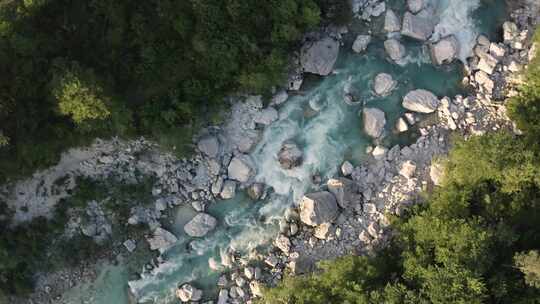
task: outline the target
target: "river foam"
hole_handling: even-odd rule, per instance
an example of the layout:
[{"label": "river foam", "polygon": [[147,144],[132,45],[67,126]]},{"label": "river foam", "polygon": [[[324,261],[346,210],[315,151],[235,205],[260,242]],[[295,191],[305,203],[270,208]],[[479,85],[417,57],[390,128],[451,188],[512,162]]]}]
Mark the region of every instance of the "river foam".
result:
[{"label": "river foam", "polygon": [[458,57],[462,62],[466,62],[467,58],[471,57],[473,53],[473,49],[476,43],[476,39],[478,35],[477,22],[474,18],[473,14],[480,6],[480,0],[431,0],[431,2],[436,8],[436,13],[440,22],[436,25],[432,40],[437,41],[442,38],[449,35],[454,35],[460,43],[460,49]]}]

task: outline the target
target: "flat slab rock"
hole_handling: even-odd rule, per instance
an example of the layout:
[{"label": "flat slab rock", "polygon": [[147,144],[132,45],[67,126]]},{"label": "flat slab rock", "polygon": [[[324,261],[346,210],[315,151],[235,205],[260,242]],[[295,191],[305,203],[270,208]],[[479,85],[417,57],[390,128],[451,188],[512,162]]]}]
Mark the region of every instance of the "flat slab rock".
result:
[{"label": "flat slab rock", "polygon": [[410,91],[403,99],[403,107],[411,111],[421,113],[431,113],[435,112],[440,104],[440,100],[432,92],[421,89]]},{"label": "flat slab rock", "polygon": [[339,42],[330,37],[326,37],[322,39],[314,42],[309,42],[302,47],[301,52],[300,60],[303,71],[323,76],[329,75],[332,71],[338,57],[339,51]]},{"label": "flat slab rock", "polygon": [[184,230],[189,236],[194,237],[203,237],[209,233],[210,231],[214,230],[217,224],[217,220],[209,214],[203,213],[199,213],[189,222],[184,226]]},{"label": "flat slab rock", "polygon": [[324,191],[307,194],[301,199],[300,205],[300,220],[307,225],[314,227],[324,223],[333,222],[338,215],[338,207],[336,199],[330,192]]},{"label": "flat slab rock", "polygon": [[379,138],[383,133],[385,128],[386,122],[385,114],[382,110],[375,108],[365,108],[362,113],[364,128],[365,133],[373,138]]}]

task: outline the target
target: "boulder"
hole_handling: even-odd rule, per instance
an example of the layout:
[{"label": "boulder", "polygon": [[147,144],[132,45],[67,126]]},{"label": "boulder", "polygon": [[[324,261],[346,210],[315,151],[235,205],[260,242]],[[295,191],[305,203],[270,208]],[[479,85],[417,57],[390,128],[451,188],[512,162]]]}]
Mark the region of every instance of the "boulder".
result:
[{"label": "boulder", "polygon": [[433,16],[430,16],[425,10],[416,15],[409,12],[404,13],[403,23],[401,31],[402,35],[418,40],[422,41],[426,41],[430,38],[433,33],[435,25],[433,21]]},{"label": "boulder", "polygon": [[236,193],[236,182],[232,180],[226,180],[223,185],[223,187],[220,193],[221,198],[226,200],[234,198]]},{"label": "boulder", "polygon": [[219,152],[219,143],[216,137],[212,136],[206,136],[199,140],[197,146],[199,150],[200,151],[204,154],[212,158],[216,157]]},{"label": "boulder", "polygon": [[406,50],[404,46],[397,40],[392,38],[385,41],[384,44],[385,50],[386,52],[392,60],[396,62],[400,62],[404,58],[406,54]]},{"label": "boulder", "polygon": [[263,295],[262,289],[259,282],[255,281],[251,281],[249,284],[250,290],[253,295],[253,296],[258,297],[262,297]]},{"label": "boulder", "polygon": [[217,220],[209,214],[203,213],[199,213],[189,222],[184,226],[185,233],[192,237],[203,237],[215,228],[217,224]]},{"label": "boulder", "polygon": [[372,156],[376,159],[381,159],[385,158],[388,151],[385,147],[378,145],[371,151]]},{"label": "boulder", "polygon": [[353,44],[352,48],[354,52],[359,53],[364,52],[367,48],[369,44],[371,41],[371,36],[367,35],[358,35],[355,40]]},{"label": "boulder", "polygon": [[373,88],[376,95],[381,96],[387,96],[395,89],[397,85],[397,81],[395,81],[391,75],[386,73],[380,73],[375,77],[374,82]]},{"label": "boulder", "polygon": [[416,167],[417,168],[415,163],[409,160],[405,162],[404,162],[401,167],[399,173],[402,176],[408,179],[409,179],[413,176],[416,171]]},{"label": "boulder", "polygon": [[250,164],[251,163],[246,155],[240,155],[234,157],[231,161],[228,167],[228,174],[229,178],[243,183],[247,182],[251,178],[253,174],[253,170]]},{"label": "boulder", "polygon": [[315,227],[324,223],[329,223],[336,219],[338,212],[338,206],[335,197],[329,192],[323,191],[314,193],[306,194],[301,200],[299,205],[300,211],[300,219],[304,224]]},{"label": "boulder", "polygon": [[424,0],[407,0],[407,4],[408,10],[414,14],[416,14],[420,12],[423,9],[425,5]]},{"label": "boulder", "polygon": [[435,64],[440,65],[451,63],[455,59],[457,58],[459,50],[459,43],[455,36],[451,35],[451,36],[446,37],[435,43],[431,45],[431,55],[432,59]]},{"label": "boulder", "polygon": [[341,171],[344,176],[349,176],[353,173],[354,169],[354,167],[349,161],[345,161],[342,165],[341,167]]},{"label": "boulder", "polygon": [[379,138],[383,133],[385,126],[386,122],[385,113],[377,108],[365,108],[362,113],[363,113],[363,118],[364,130],[366,134],[373,138]]},{"label": "boulder", "polygon": [[389,33],[395,32],[399,32],[401,29],[401,22],[399,18],[396,14],[392,9],[387,9],[385,17],[384,28],[385,31]]},{"label": "boulder", "polygon": [[441,164],[437,163],[433,163],[430,168],[430,177],[434,185],[439,186],[441,185],[443,180],[444,174],[444,168]]},{"label": "boulder", "polygon": [[217,304],[228,304],[229,300],[229,297],[228,290],[224,289],[221,289],[219,292],[217,302]]},{"label": "boulder", "polygon": [[288,255],[290,251],[291,245],[291,243],[289,239],[284,235],[280,234],[276,239],[274,242],[274,245],[279,249],[286,255]]},{"label": "boulder", "polygon": [[395,129],[398,133],[402,133],[408,131],[409,128],[407,123],[404,118],[399,118],[396,123]]},{"label": "boulder", "polygon": [[132,253],[136,248],[136,242],[134,240],[130,239],[127,239],[123,244],[125,248],[126,248],[128,252]]},{"label": "boulder", "polygon": [[337,178],[335,179],[329,179],[327,183],[328,191],[333,194],[336,199],[339,206],[345,209],[355,204],[360,203],[360,197],[358,194],[358,188],[357,184],[353,181],[349,179],[345,178]]},{"label": "boulder", "polygon": [[255,183],[248,187],[247,192],[248,196],[253,200],[257,200],[260,199],[263,194],[264,190],[264,184],[259,183]]},{"label": "boulder", "polygon": [[418,89],[419,90],[414,90],[408,93],[403,99],[403,104],[402,102],[403,107],[411,111],[421,113],[432,113],[436,111],[441,101],[432,93],[426,90]]},{"label": "boulder", "polygon": [[288,93],[284,90],[279,90],[272,98],[271,103],[269,103],[273,106],[278,106],[284,103],[288,98]]},{"label": "boulder", "polygon": [[323,223],[315,228],[314,231],[314,236],[319,239],[324,240],[327,238],[329,231],[330,233],[331,224],[329,223]]},{"label": "boulder", "polygon": [[275,108],[271,107],[267,107],[269,108],[264,109],[256,114],[254,117],[254,122],[260,124],[265,125],[269,125],[273,122],[277,120],[278,120],[279,114],[278,116],[278,112]]},{"label": "boulder", "polygon": [[160,227],[159,227],[154,230],[152,237],[147,239],[151,250],[158,250],[161,252],[163,252],[175,244],[178,240],[175,235],[168,231]]},{"label": "boulder", "polygon": [[282,147],[278,153],[278,159],[280,164],[282,168],[287,169],[291,169],[297,167],[301,165],[303,160],[303,153],[294,142],[288,141],[283,144]]},{"label": "boulder", "polygon": [[196,288],[189,284],[184,284],[176,290],[176,296],[183,302],[199,301],[202,297],[202,291]]},{"label": "boulder", "polygon": [[505,43],[510,43],[518,37],[519,37],[520,33],[518,28],[516,24],[512,22],[508,21],[503,23],[503,38]]},{"label": "boulder", "polygon": [[326,37],[320,40],[306,43],[301,49],[300,60],[302,71],[323,76],[329,75],[332,71],[338,57],[339,49],[339,42],[330,37]]}]

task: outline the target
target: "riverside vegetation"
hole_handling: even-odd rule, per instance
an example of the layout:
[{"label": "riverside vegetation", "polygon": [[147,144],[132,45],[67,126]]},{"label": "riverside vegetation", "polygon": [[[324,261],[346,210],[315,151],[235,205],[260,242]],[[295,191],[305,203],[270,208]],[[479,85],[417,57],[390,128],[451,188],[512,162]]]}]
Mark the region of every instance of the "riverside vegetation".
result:
[{"label": "riverside vegetation", "polygon": [[[320,272],[306,276],[288,277],[276,288],[266,290],[262,303],[540,303],[539,221],[540,217],[540,124],[538,116],[540,97],[540,57],[538,53],[525,72],[520,94],[509,101],[508,109],[511,117],[524,133],[520,136],[502,132],[473,138],[469,140],[457,139],[446,163],[445,183],[427,198],[427,202],[409,211],[407,216],[393,221],[395,233],[390,246],[373,256],[350,256],[320,264]],[[540,43],[540,34],[536,33],[535,41]]]}]

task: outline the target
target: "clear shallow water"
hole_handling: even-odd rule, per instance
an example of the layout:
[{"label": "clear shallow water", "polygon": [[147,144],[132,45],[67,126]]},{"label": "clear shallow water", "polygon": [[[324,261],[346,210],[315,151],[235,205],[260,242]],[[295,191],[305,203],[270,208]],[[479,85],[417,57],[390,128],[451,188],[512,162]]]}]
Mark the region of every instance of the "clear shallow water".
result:
[{"label": "clear shallow water", "polygon": [[[391,132],[395,122],[404,112],[401,106],[402,97],[410,90],[420,88],[429,90],[442,97],[465,93],[461,87],[462,69],[459,63],[443,67],[432,67],[427,51],[418,43],[404,39],[408,54],[407,65],[399,66],[387,61],[383,46],[383,37],[379,37],[369,47],[367,54],[358,55],[350,52],[350,43],[343,47],[333,75],[320,79],[312,79],[306,83],[301,94],[292,97],[279,109],[280,119],[264,131],[263,138],[251,155],[258,167],[256,179],[272,187],[274,193],[264,201],[252,202],[240,191],[233,200],[219,201],[211,205],[208,212],[219,220],[218,227],[204,238],[195,240],[188,238],[181,227],[196,213],[189,207],[179,207],[174,225],[170,229],[178,236],[179,242],[164,255],[166,262],[151,274],[145,274],[140,280],[129,282],[142,302],[161,304],[175,303],[174,290],[179,283],[191,281],[208,295],[216,292],[216,284],[219,274],[208,267],[208,258],[214,258],[219,264],[221,254],[229,247],[244,253],[254,248],[268,244],[277,234],[277,221],[283,214],[285,209],[296,201],[303,194],[318,187],[310,182],[313,174],[319,174],[323,180],[336,174],[339,166],[346,159],[358,164],[365,155],[365,149],[373,141],[362,133],[362,123],[358,113],[364,107],[376,107],[385,111],[387,120],[387,136],[383,141],[388,145],[413,139],[415,134],[395,135]],[[465,53],[472,45],[465,45],[478,33],[485,33],[494,39],[505,12],[502,0],[453,0],[431,0],[439,2],[439,12],[444,21],[437,32],[458,34]],[[87,303],[101,304],[112,303],[127,304],[127,273],[121,266],[105,268],[103,274],[97,282],[72,290],[73,303],[77,303],[77,295],[89,295],[94,298]],[[282,170],[279,166],[276,155],[284,141],[292,139],[300,145],[304,153],[304,162],[301,167],[290,170]],[[371,90],[373,78],[380,72],[390,73],[398,83],[398,87],[390,96],[383,98],[374,96]],[[350,106],[344,102],[344,91],[350,91],[357,99],[362,101],[362,105]],[[393,1],[392,6],[399,9],[403,1]]]}]

